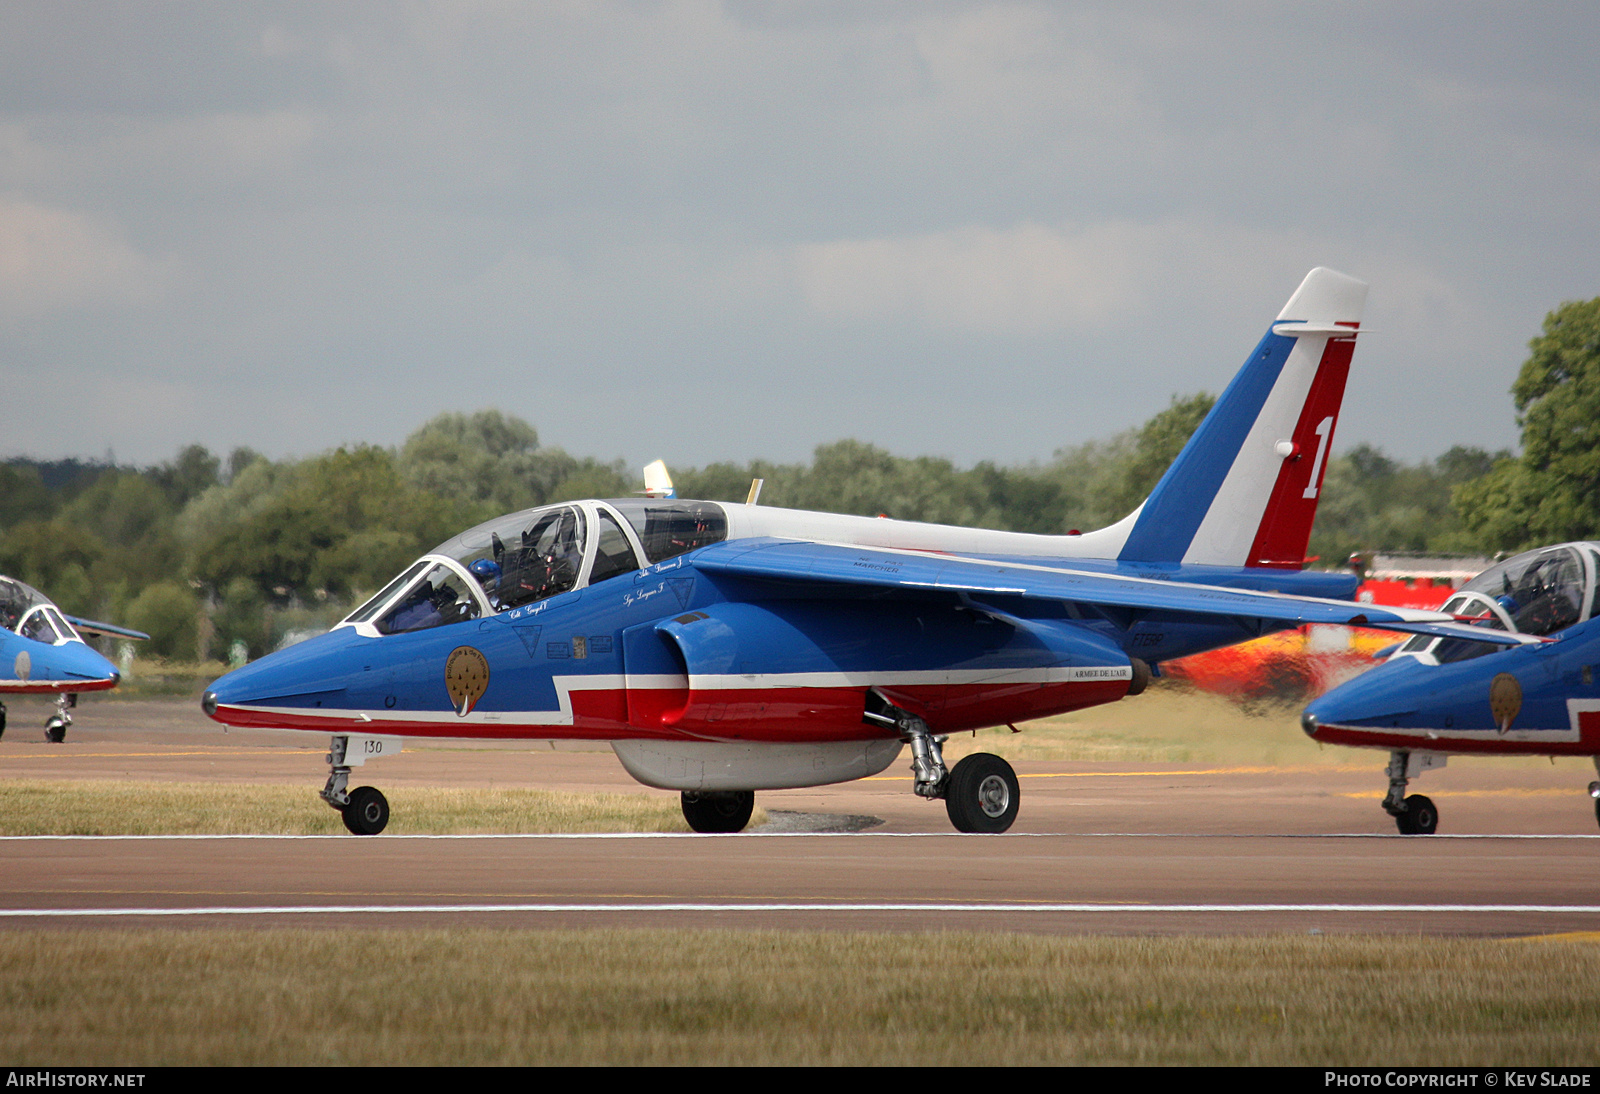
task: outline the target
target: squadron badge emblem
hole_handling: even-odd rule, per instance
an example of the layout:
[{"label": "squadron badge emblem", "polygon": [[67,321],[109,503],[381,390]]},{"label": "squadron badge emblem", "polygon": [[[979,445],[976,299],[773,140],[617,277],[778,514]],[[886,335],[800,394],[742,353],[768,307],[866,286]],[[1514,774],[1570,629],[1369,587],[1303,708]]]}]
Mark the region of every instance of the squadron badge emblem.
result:
[{"label": "squadron badge emblem", "polygon": [[462,646],[452,651],[448,657],[445,668],[445,684],[458,717],[464,717],[472,711],[487,689],[490,674],[487,660],[481,652],[472,647]]}]

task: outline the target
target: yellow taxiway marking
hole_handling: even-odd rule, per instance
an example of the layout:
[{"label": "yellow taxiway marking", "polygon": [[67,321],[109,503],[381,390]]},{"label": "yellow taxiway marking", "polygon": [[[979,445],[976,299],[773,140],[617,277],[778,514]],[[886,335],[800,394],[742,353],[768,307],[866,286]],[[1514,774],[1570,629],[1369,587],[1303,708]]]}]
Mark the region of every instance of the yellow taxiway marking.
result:
[{"label": "yellow taxiway marking", "polygon": [[[1504,788],[1484,790],[1431,790],[1429,797],[1482,797],[1531,796],[1574,796],[1580,792],[1572,788]],[[1383,799],[1387,793],[1381,789],[1356,792],[1343,792],[1339,796],[1357,799]]]},{"label": "yellow taxiway marking", "polygon": [[[1185,770],[1099,771],[1040,773],[1018,773],[1018,779],[1089,778],[1192,776],[1268,774],[1294,774],[1368,771],[1367,767],[1347,766],[1251,766]],[[859,781],[913,781],[910,775],[885,776],[880,775],[865,778]]]}]

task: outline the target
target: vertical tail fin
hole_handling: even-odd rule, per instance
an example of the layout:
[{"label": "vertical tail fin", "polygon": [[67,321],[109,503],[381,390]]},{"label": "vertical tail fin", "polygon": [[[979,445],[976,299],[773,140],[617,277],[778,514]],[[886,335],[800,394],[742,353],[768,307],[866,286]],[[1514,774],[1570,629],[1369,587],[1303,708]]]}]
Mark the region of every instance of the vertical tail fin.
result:
[{"label": "vertical tail fin", "polygon": [[1306,276],[1254,351],[1139,510],[1122,523],[1130,526],[1118,557],[1124,560],[1300,569],[1303,564],[1368,286],[1358,280],[1319,266]]}]

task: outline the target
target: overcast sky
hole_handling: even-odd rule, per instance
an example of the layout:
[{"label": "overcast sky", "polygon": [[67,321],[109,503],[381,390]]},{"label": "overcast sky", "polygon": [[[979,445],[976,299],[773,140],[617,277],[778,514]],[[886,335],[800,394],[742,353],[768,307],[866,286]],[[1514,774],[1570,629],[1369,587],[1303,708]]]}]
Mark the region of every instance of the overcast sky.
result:
[{"label": "overcast sky", "polygon": [[103,456],[150,464],[191,443],[303,456],[349,441],[394,444],[438,411],[500,407],[575,454],[689,466],[717,460],[804,459],[816,444],[851,436],[906,453],[1019,464],[1141,422],[1177,393],[1221,390],[1308,268],[1326,264],[1372,283],[1337,448],[1366,440],[1409,460],[1459,445],[1513,446],[1518,436],[1508,389],[1547,310],[1600,294],[1600,18],[1594,5],[801,2],[5,3],[0,8],[0,381],[11,394],[0,456]]}]

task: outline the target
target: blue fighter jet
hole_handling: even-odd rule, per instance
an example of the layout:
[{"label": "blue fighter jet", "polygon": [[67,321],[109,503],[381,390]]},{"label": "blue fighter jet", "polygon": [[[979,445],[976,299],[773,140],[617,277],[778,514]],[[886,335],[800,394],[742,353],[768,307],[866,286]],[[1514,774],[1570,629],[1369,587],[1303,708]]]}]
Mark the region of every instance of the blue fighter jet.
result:
[{"label": "blue fighter jet", "polygon": [[331,735],[330,774],[322,795],[353,833],[374,834],[387,824],[389,804],[375,787],[348,788],[352,767],[398,750],[405,737],[606,741],[629,773],[646,785],[679,791],[688,825],[700,832],[739,832],[750,819],[756,790],[826,785],[877,774],[909,746],[916,794],[941,801],[961,832],[1004,832],[1015,820],[1021,795],[1006,760],[980,752],[947,769],[940,747],[948,734],[1049,716],[1138,694],[1163,661],[1309,622],[1349,623],[1515,644],[1521,637],[1459,625],[1443,614],[1352,605],[1353,574],[1304,572],[1305,552],[1366,294],[1365,283],[1320,267],[1306,277],[1147,501],[1122,521],[1094,533],[1045,536],[796,511],[755,505],[676,499],[659,467],[645,498],[555,504],[505,516],[466,531],[427,553],[327,634],[276,653],[216,680],[203,699],[204,712],[223,724],[315,731]]},{"label": "blue fighter jet", "polygon": [[[79,632],[140,640],[149,638],[144,633],[67,615],[37,590],[16,579],[0,576],[0,694],[55,694],[57,709],[45,725],[45,739],[52,742],[64,741],[78,693],[114,688],[121,677],[113,664],[85,643]],[[6,721],[5,705],[0,704],[0,735],[4,732]]]},{"label": "blue fighter jet", "polygon": [[[1389,790],[1383,804],[1403,834],[1430,834],[1437,830],[1438,810],[1427,796],[1406,794],[1407,783],[1425,770],[1444,766],[1448,753],[1592,756],[1600,772],[1600,620],[1595,619],[1600,543],[1578,542],[1542,548],[1515,556],[1487,570],[1460,588],[1442,609],[1483,629],[1530,638],[1529,643],[1512,647],[1417,635],[1398,647],[1378,667],[1330,691],[1307,707],[1301,721],[1306,733],[1320,742],[1389,750]],[[1600,820],[1600,780],[1588,786]]]}]

